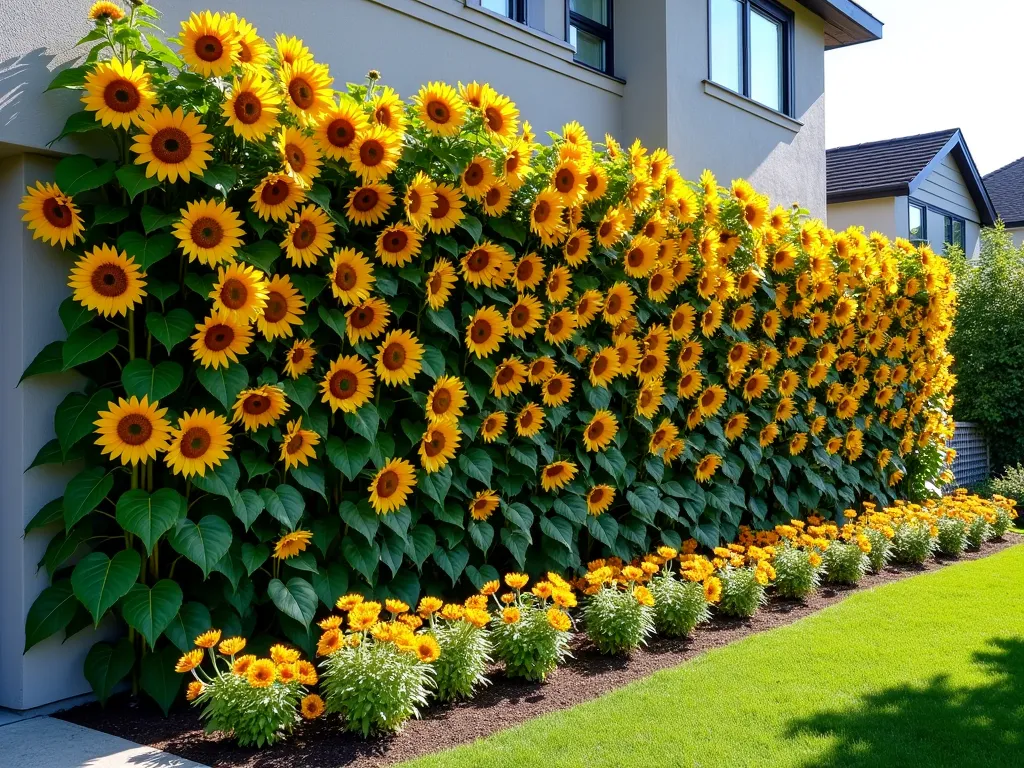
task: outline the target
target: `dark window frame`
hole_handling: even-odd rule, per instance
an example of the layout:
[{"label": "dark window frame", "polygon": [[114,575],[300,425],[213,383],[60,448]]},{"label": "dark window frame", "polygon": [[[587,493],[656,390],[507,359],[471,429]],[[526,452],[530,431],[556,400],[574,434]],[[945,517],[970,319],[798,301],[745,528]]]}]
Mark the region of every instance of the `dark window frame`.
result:
[{"label": "dark window frame", "polygon": [[[790,117],[795,117],[795,15],[792,10],[770,0],[737,0],[742,6],[742,24],[740,45],[742,54],[741,89],[736,91],[714,80],[712,69],[712,0],[707,0],[707,69],[709,81],[748,99],[766,108]],[[782,109],[776,109],[757,100],[751,96],[751,84],[752,76],[750,42],[750,17],[754,11],[780,24],[783,38],[782,45]]]},{"label": "dark window frame", "polygon": [[[908,234],[911,241],[919,242],[928,240],[928,207],[922,203],[910,200],[908,206]],[[921,211],[921,232],[919,236],[915,237],[909,232],[910,216],[910,208],[915,208]]]},{"label": "dark window frame", "polygon": [[[506,0],[506,10],[503,16],[514,22],[527,25],[527,16],[528,0]],[[481,8],[492,13],[500,13],[482,5],[481,2]]]},{"label": "dark window frame", "polygon": [[[966,219],[949,213],[943,213],[944,245],[956,245],[966,252]],[[959,243],[955,242],[953,238],[953,227],[955,223],[959,223],[961,239]]]},{"label": "dark window frame", "polygon": [[608,25],[603,25],[583,15],[571,10],[570,0],[565,0],[565,38],[567,42],[570,38],[570,28],[575,27],[580,30],[600,38],[604,41],[605,59],[603,69],[594,67],[587,63],[576,58],[574,53],[574,62],[593,70],[607,75],[614,76],[614,30],[613,26],[614,12],[614,0],[605,0]]}]

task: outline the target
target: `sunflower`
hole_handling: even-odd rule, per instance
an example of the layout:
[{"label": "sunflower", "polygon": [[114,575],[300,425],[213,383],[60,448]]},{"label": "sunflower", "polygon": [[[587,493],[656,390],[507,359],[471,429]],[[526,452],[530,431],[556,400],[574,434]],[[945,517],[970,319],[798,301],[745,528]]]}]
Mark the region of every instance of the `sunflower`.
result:
[{"label": "sunflower", "polygon": [[536,253],[530,253],[521,258],[515,267],[513,274],[513,281],[517,290],[521,292],[534,289],[543,281],[545,272],[543,262]]},{"label": "sunflower", "polygon": [[533,333],[540,327],[543,316],[543,308],[540,301],[536,297],[529,295],[520,295],[517,300],[510,308],[506,317],[508,332],[511,336],[518,338],[526,338]]},{"label": "sunflower", "polygon": [[528,375],[528,380],[533,384],[537,384],[542,383],[551,377],[556,371],[555,364],[552,358],[548,356],[542,356],[534,359],[529,366]]},{"label": "sunflower", "polygon": [[372,183],[353,189],[349,195],[346,207],[346,215],[348,219],[357,224],[365,226],[371,226],[382,220],[395,200],[391,186],[383,183]]},{"label": "sunflower", "polygon": [[384,229],[377,238],[376,245],[376,255],[385,265],[402,267],[410,263],[419,254],[422,242],[422,237],[414,228],[402,223],[396,223]]},{"label": "sunflower", "polygon": [[259,71],[270,62],[270,48],[267,44],[259,35],[255,27],[245,19],[237,16],[236,12],[230,12],[229,17],[236,34],[239,47],[238,61],[246,69]]},{"label": "sunflower", "polygon": [[402,330],[393,330],[386,335],[377,349],[375,369],[378,379],[391,386],[410,383],[422,368],[421,362],[423,351],[422,346],[411,332]]},{"label": "sunflower", "polygon": [[383,333],[389,323],[390,309],[386,303],[376,298],[371,298],[361,304],[351,307],[346,313],[346,336],[353,345],[365,340],[370,340]]},{"label": "sunflower", "polygon": [[187,478],[197,474],[201,477],[205,476],[206,469],[218,466],[228,457],[232,440],[226,419],[205,409],[183,414],[179,420],[177,426],[171,429],[171,442],[165,458],[166,463],[173,473],[183,475]]},{"label": "sunflower", "polygon": [[477,492],[470,503],[469,511],[473,519],[479,521],[486,521],[493,513],[498,508],[500,501],[498,494],[491,489],[487,489],[482,491]]},{"label": "sunflower", "polygon": [[447,184],[439,184],[434,187],[434,201],[425,223],[432,233],[439,234],[445,234],[452,230],[464,217],[464,210],[465,203],[460,193],[454,186]]},{"label": "sunflower", "polygon": [[665,391],[664,383],[660,380],[653,380],[643,384],[637,396],[636,404],[635,408],[637,415],[650,419],[654,417],[660,409]]},{"label": "sunflower", "polygon": [[88,14],[88,18],[99,24],[104,24],[118,21],[124,18],[125,14],[122,8],[115,3],[107,0],[99,0],[90,7]]},{"label": "sunflower", "polygon": [[367,259],[353,248],[343,248],[335,252],[331,262],[331,287],[333,295],[344,305],[349,305],[358,303],[368,299],[375,280],[372,267]]},{"label": "sunflower", "polygon": [[377,514],[382,515],[399,509],[404,506],[416,483],[416,475],[414,466],[406,460],[392,458],[385,463],[373,478],[369,487],[369,502]]},{"label": "sunflower", "polygon": [[639,344],[635,338],[627,335],[618,338],[615,344],[615,349],[618,360],[618,372],[623,375],[631,374],[635,369],[641,358],[642,354]]},{"label": "sunflower", "polygon": [[289,111],[303,126],[314,125],[321,113],[330,107],[332,100],[332,91],[330,87],[333,82],[326,65],[316,63],[311,57],[304,57],[291,62],[284,63],[280,73],[281,78],[287,98],[286,104]]},{"label": "sunflower", "polygon": [[531,144],[521,140],[514,142],[507,148],[502,165],[503,174],[502,179],[514,192],[523,186],[530,171],[530,159],[533,149]]},{"label": "sunflower", "polygon": [[489,90],[481,95],[479,107],[482,113],[484,128],[494,137],[503,142],[509,142],[515,138],[519,120],[519,111],[515,105],[508,97]]},{"label": "sunflower", "polygon": [[486,157],[478,155],[470,160],[460,175],[460,185],[463,192],[468,198],[478,201],[482,199],[488,190],[496,181],[492,161]]},{"label": "sunflower", "polygon": [[715,416],[725,403],[726,397],[726,391],[719,385],[711,385],[705,389],[698,399],[698,407],[702,415],[706,418],[710,418]]},{"label": "sunflower", "polygon": [[451,263],[446,258],[439,258],[427,276],[426,289],[427,302],[431,309],[436,310],[444,307],[458,279],[455,269]]},{"label": "sunflower", "polygon": [[35,188],[27,186],[27,192],[18,208],[26,212],[22,218],[33,233],[33,238],[42,240],[52,245],[73,245],[77,239],[81,238],[84,230],[84,224],[77,207],[70,196],[63,194],[56,184],[37,182]]},{"label": "sunflower", "polygon": [[507,417],[505,413],[499,412],[495,412],[487,416],[481,424],[480,433],[485,443],[489,443],[493,442],[502,435],[507,423]]},{"label": "sunflower", "polygon": [[585,290],[576,301],[575,310],[576,320],[578,328],[583,328],[589,325],[596,317],[603,307],[603,298],[599,291],[592,289]]},{"label": "sunflower", "polygon": [[293,379],[297,379],[312,368],[316,351],[311,340],[296,340],[287,353],[287,359],[284,371],[288,375]]},{"label": "sunflower", "polygon": [[417,115],[423,122],[425,128],[433,135],[450,137],[459,133],[465,119],[466,105],[450,85],[438,82],[430,82],[423,86],[412,101],[418,106]]},{"label": "sunflower", "polygon": [[609,410],[598,410],[584,429],[583,442],[587,450],[591,452],[602,451],[612,443],[618,431],[618,422]]},{"label": "sunflower", "polygon": [[512,270],[510,259],[505,249],[490,242],[484,241],[467,251],[461,260],[461,272],[466,281],[474,287],[486,286],[491,287],[497,287],[503,284]]},{"label": "sunflower", "polygon": [[351,169],[365,183],[383,180],[394,171],[401,156],[403,147],[401,134],[393,132],[377,124],[360,133],[353,142],[347,157]]},{"label": "sunflower", "polygon": [[808,434],[801,432],[792,436],[789,442],[789,449],[790,455],[798,455],[805,449],[808,442]]},{"label": "sunflower", "polygon": [[456,424],[448,421],[440,421],[428,425],[427,429],[421,440],[419,448],[420,464],[424,471],[429,474],[442,470],[454,457],[460,441],[460,434]]},{"label": "sunflower", "polygon": [[630,287],[625,282],[617,282],[611,286],[605,297],[603,309],[603,319],[610,325],[615,326],[622,322],[631,314],[636,298]]},{"label": "sunflower", "polygon": [[461,380],[456,377],[441,376],[428,394],[425,409],[425,414],[428,422],[451,421],[456,422],[462,416],[467,400],[465,388]]},{"label": "sunflower", "polygon": [[543,468],[541,472],[541,480],[542,488],[546,491],[552,491],[560,489],[569,483],[574,478],[577,473],[578,469],[574,462],[561,460],[550,463]]},{"label": "sunflower", "polygon": [[637,235],[624,253],[624,263],[623,267],[627,275],[639,278],[646,277],[656,268],[659,247],[657,241],[643,235]]},{"label": "sunflower", "polygon": [[470,351],[478,358],[484,358],[496,351],[504,339],[506,332],[506,326],[502,316],[493,305],[480,307],[471,318],[466,331],[466,344]]},{"label": "sunflower", "polygon": [[743,398],[748,402],[761,397],[768,388],[770,381],[769,377],[760,370],[755,370],[747,379],[744,383],[742,394]]},{"label": "sunflower", "polygon": [[770,422],[759,432],[759,445],[763,448],[771,445],[778,436],[779,432],[779,426],[774,422]]},{"label": "sunflower", "polygon": [[369,129],[369,125],[366,116],[360,105],[348,96],[342,95],[338,101],[332,103],[322,112],[314,130],[314,140],[325,156],[332,160],[351,159],[355,140]]},{"label": "sunflower", "polygon": [[266,303],[261,313],[256,318],[257,327],[267,340],[271,341],[278,337],[286,338],[292,335],[292,325],[301,324],[300,315],[304,314],[305,301],[291,283],[290,278],[286,276],[274,276],[266,285]]},{"label": "sunflower", "polygon": [[197,332],[191,337],[194,341],[192,348],[194,358],[206,368],[228,367],[230,363],[238,361],[238,356],[246,353],[252,338],[252,332],[247,322],[237,320],[226,314],[216,311],[195,326]]},{"label": "sunflower", "polygon": [[279,221],[286,219],[305,198],[305,192],[299,184],[290,176],[277,173],[270,173],[259,183],[250,199],[254,210],[261,219]]},{"label": "sunflower", "polygon": [[570,206],[578,204],[584,196],[586,191],[586,175],[577,162],[571,159],[559,162],[552,171],[550,179],[550,186],[558,195],[563,205]]},{"label": "sunflower", "polygon": [[576,318],[574,314],[568,310],[560,310],[550,315],[545,325],[545,330],[544,337],[547,342],[553,344],[558,344],[566,341],[571,338],[576,328]]},{"label": "sunflower", "polygon": [[619,357],[614,347],[602,347],[591,360],[589,370],[589,380],[592,386],[599,387],[607,387],[619,372]]},{"label": "sunflower", "polygon": [[215,13],[205,11],[199,14],[193,12],[188,20],[182,22],[179,39],[181,44],[181,57],[191,69],[204,77],[222,77],[228,74],[239,58],[240,46],[232,21],[227,14]]},{"label": "sunflower", "polygon": [[319,148],[314,141],[298,129],[287,125],[282,130],[277,141],[277,146],[285,173],[294,179],[301,186],[307,188],[311,186],[314,179],[318,177],[321,172],[322,160]]},{"label": "sunflower", "polygon": [[605,512],[613,503],[615,495],[615,489],[608,485],[602,484],[593,486],[589,489],[586,495],[587,509],[589,515],[598,516]]},{"label": "sunflower", "polygon": [[146,294],[146,282],[134,259],[108,245],[95,247],[80,258],[72,269],[68,285],[74,289],[74,299],[88,309],[94,310],[105,317],[124,315],[136,305],[141,303]]},{"label": "sunflower", "polygon": [[335,225],[326,212],[316,205],[306,205],[295,215],[288,226],[287,234],[280,244],[294,267],[311,266],[331,247]]},{"label": "sunflower", "polygon": [[274,90],[270,82],[259,71],[249,70],[240,79],[236,78],[233,83],[230,97],[222,104],[222,113],[235,135],[249,141],[261,141],[278,127],[281,98]]},{"label": "sunflower", "polygon": [[553,190],[547,189],[537,194],[530,210],[530,230],[538,236],[545,245],[550,245],[557,241],[559,236],[563,231],[562,215],[564,207],[559,194]]},{"label": "sunflower", "polygon": [[677,384],[677,396],[683,399],[689,399],[698,393],[703,385],[703,376],[698,370],[690,370],[682,374]]},{"label": "sunflower", "polygon": [[696,467],[694,474],[697,481],[703,483],[709,481],[714,475],[720,466],[722,461],[721,457],[715,454],[708,454],[701,458]]},{"label": "sunflower", "polygon": [[511,203],[512,195],[512,190],[508,185],[500,181],[496,181],[489,186],[485,191],[483,196],[480,201],[481,207],[485,214],[492,217],[500,217],[507,211]]},{"label": "sunflower", "polygon": [[320,385],[323,394],[321,402],[330,404],[332,412],[340,410],[347,413],[354,413],[372,397],[374,390],[374,375],[362,359],[355,355],[338,357],[331,365]]},{"label": "sunflower", "polygon": [[403,205],[407,219],[416,229],[420,229],[430,221],[430,215],[436,202],[435,184],[423,171],[419,171],[407,185],[403,200]]},{"label": "sunflower", "polygon": [[574,383],[571,377],[564,373],[560,372],[554,372],[541,386],[543,403],[550,407],[557,407],[566,403],[571,397],[574,387]]},{"label": "sunflower", "polygon": [[138,165],[146,165],[146,178],[155,176],[161,181],[168,180],[173,183],[180,177],[184,181],[188,182],[193,174],[201,175],[211,158],[212,136],[205,132],[205,127],[194,113],[185,113],[180,107],[172,111],[165,106],[157,110],[148,113],[140,124],[141,132],[135,135],[131,151],[138,155],[134,162]]},{"label": "sunflower", "polygon": [[732,441],[740,437],[749,425],[749,418],[746,414],[740,413],[733,413],[726,421],[724,428],[724,433],[727,440]]},{"label": "sunflower", "polygon": [[519,436],[524,437],[531,437],[540,432],[543,427],[545,416],[543,411],[539,406],[534,403],[529,403],[521,409],[515,418],[516,431]]},{"label": "sunflower", "polygon": [[145,395],[140,402],[137,397],[133,396],[128,401],[121,397],[117,403],[109,402],[106,410],[101,410],[97,413],[98,419],[94,422],[98,436],[96,444],[102,447],[102,453],[113,459],[120,459],[122,464],[145,462],[155,458],[157,453],[168,450],[170,435],[170,426],[165,417],[167,408],[159,408],[156,401],[150,403]]},{"label": "sunflower", "polygon": [[241,220],[237,213],[223,201],[201,200],[191,202],[184,208],[180,210],[181,218],[174,226],[173,233],[180,243],[183,251],[190,261],[198,261],[203,264],[213,266],[221,262],[232,262],[235,258],[244,233]]},{"label": "sunflower", "polygon": [[403,132],[405,125],[405,106],[398,95],[392,88],[386,86],[378,90],[370,104],[374,123],[379,124],[394,132]]},{"label": "sunflower", "polygon": [[553,303],[561,303],[569,296],[572,286],[572,274],[567,266],[558,266],[550,271],[546,284],[546,294],[549,301]]},{"label": "sunflower", "polygon": [[302,417],[294,421],[288,422],[286,431],[282,438],[281,459],[285,464],[285,470],[294,468],[300,465],[307,466],[310,458],[316,459],[315,447],[320,441],[320,437],[315,431],[301,429]]},{"label": "sunflower", "polygon": [[234,407],[233,423],[242,422],[246,431],[254,431],[263,427],[273,425],[289,408],[283,391],[279,386],[263,385],[255,388],[242,390],[237,396]]},{"label": "sunflower", "polygon": [[278,57],[282,65],[288,64],[292,64],[300,60],[312,58],[312,54],[307,46],[299,39],[293,36],[286,36],[282,34],[278,34],[275,38],[275,46],[277,50]]},{"label": "sunflower", "polygon": [[518,356],[511,356],[499,363],[492,378],[491,393],[498,398],[516,394],[522,391],[523,385],[527,379],[527,368]]},{"label": "sunflower", "polygon": [[82,100],[86,110],[96,113],[96,118],[105,126],[126,129],[133,124],[139,127],[156,102],[149,77],[142,62],[134,69],[130,61],[123,64],[115,57],[108,61],[99,63],[86,75]]},{"label": "sunflower", "polygon": [[563,246],[563,254],[567,263],[571,267],[577,267],[588,260],[592,244],[592,236],[588,230],[580,228],[572,231]]},{"label": "sunflower", "polygon": [[626,228],[623,213],[617,208],[612,208],[607,212],[598,225],[596,236],[597,241],[603,248],[610,248],[616,244],[622,236]]},{"label": "sunflower", "polygon": [[636,374],[641,383],[662,378],[667,370],[669,361],[666,350],[656,350],[650,349],[641,358],[636,369]]},{"label": "sunflower", "polygon": [[218,270],[218,281],[209,295],[213,302],[214,311],[222,313],[242,322],[251,322],[264,315],[268,294],[268,284],[265,279],[263,273],[251,266],[234,263]]}]

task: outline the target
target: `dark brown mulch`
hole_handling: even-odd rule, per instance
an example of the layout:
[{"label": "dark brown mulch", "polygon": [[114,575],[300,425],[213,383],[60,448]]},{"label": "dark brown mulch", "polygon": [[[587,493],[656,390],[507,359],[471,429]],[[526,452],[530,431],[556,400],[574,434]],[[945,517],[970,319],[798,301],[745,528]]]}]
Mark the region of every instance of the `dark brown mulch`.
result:
[{"label": "dark brown mulch", "polygon": [[[750,621],[717,617],[686,639],[655,638],[646,648],[627,657],[603,657],[581,637],[576,638],[572,658],[542,685],[507,679],[498,670],[492,677],[493,683],[469,701],[451,705],[433,705],[426,710],[423,719],[410,721],[401,734],[367,740],[342,732],[337,721],[330,717],[302,724],[288,741],[262,750],[239,748],[224,734],[205,735],[196,709],[180,709],[164,719],[155,707],[123,697],[109,701],[105,709],[93,702],[57,715],[63,719],[218,768],[333,768],[337,766],[380,767],[463,744],[544,714],[576,705],[664,668],[675,666],[705,651],[722,646],[755,633],[786,625],[845,599],[850,594],[921,573],[938,570],[957,560],[937,559],[919,567],[889,566],[881,574],[867,576],[858,587],[824,587],[805,601],[774,599]],[[966,553],[960,561],[982,558],[1024,541],[1024,536],[1009,533],[1004,541],[986,544],[980,551]]]}]

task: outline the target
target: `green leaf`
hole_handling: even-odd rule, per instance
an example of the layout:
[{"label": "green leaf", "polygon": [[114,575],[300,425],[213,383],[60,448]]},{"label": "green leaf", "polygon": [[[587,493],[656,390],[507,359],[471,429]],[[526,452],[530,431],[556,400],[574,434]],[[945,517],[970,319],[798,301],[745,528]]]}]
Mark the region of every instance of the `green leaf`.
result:
[{"label": "green leaf", "polygon": [[62,349],[62,370],[66,371],[78,366],[95,360],[114,349],[118,342],[118,334],[116,330],[111,329],[104,332],[89,326],[84,326],[77,329],[64,343]]},{"label": "green leaf", "polygon": [[501,537],[502,543],[512,555],[519,568],[524,568],[526,561],[526,553],[531,541],[530,537],[522,531],[503,528],[501,531]]},{"label": "green leaf", "polygon": [[256,572],[268,558],[270,554],[269,548],[264,544],[256,545],[248,543],[243,543],[241,547],[241,559],[249,576]]},{"label": "green leaf", "polygon": [[63,508],[63,497],[58,497],[45,504],[25,527],[25,533],[59,523],[63,526],[64,517]]},{"label": "green leaf", "polygon": [[147,235],[156,230],[170,226],[176,222],[180,217],[179,212],[164,212],[150,205],[144,205],[141,214],[141,218],[144,230]]},{"label": "green leaf", "polygon": [[97,204],[95,207],[93,225],[98,226],[106,224],[113,224],[124,220],[129,214],[129,210],[121,206],[117,206],[106,204]]},{"label": "green leaf", "polygon": [[443,353],[435,347],[424,344],[421,363],[424,371],[432,379],[436,380],[445,373],[445,359]]},{"label": "green leaf", "polygon": [[66,137],[70,135],[89,132],[102,129],[102,124],[95,119],[95,113],[83,109],[69,115],[65,122],[64,126],[56,138],[49,142],[46,146],[51,146]]},{"label": "green leaf", "polygon": [[380,421],[380,417],[376,408],[372,403],[366,403],[353,413],[344,413],[344,422],[352,431],[361,436],[371,443],[375,442]]},{"label": "green leaf", "polygon": [[145,36],[150,48],[150,53],[153,57],[166,64],[177,69],[182,69],[182,60],[173,50],[169,48],[159,36],[154,34],[146,34]]},{"label": "green leaf", "polygon": [[494,530],[490,523],[473,521],[469,524],[468,531],[472,540],[480,550],[486,554],[492,543],[494,538]]},{"label": "green leaf", "polygon": [[27,378],[38,375],[57,373],[63,371],[63,351],[64,341],[55,341],[48,344],[41,350],[25,370],[19,380],[19,384]]},{"label": "green leaf", "polygon": [[183,496],[174,489],[165,487],[157,490],[151,494],[141,489],[135,489],[124,492],[117,501],[116,510],[116,518],[121,527],[139,537],[145,546],[147,553],[151,554],[161,536],[173,528],[179,519],[186,515],[186,502]]},{"label": "green leaf", "polygon": [[79,548],[92,534],[92,527],[88,522],[83,524],[68,532],[62,530],[57,532],[49,542],[41,562],[50,577],[70,559],[72,558]]},{"label": "green leaf", "polygon": [[106,407],[113,398],[113,392],[105,387],[88,396],[78,393],[70,393],[57,408],[55,415],[55,431],[66,458],[72,447],[85,437],[94,431],[98,411]]},{"label": "green leaf", "polygon": [[74,155],[65,158],[60,161],[54,170],[54,179],[60,189],[64,194],[73,196],[83,192],[97,188],[113,180],[116,167],[115,163],[109,161],[98,167],[92,159],[84,155]]},{"label": "green leaf", "polygon": [[[146,316],[146,326],[150,333],[166,348],[169,354],[179,343],[184,341],[194,330],[195,322],[194,317],[185,309],[177,308],[170,311],[166,316],[155,312],[149,312]],[[200,369],[201,372],[207,369]]]},{"label": "green leaf", "polygon": [[660,495],[656,487],[649,485],[635,486],[627,492],[627,499],[634,510],[652,518],[649,522],[653,522],[653,517],[657,512],[660,506]]},{"label": "green leaf", "polygon": [[343,501],[340,505],[339,510],[342,520],[349,526],[363,535],[368,542],[372,542],[376,535],[380,522],[379,517],[365,501],[357,505],[349,501]]},{"label": "green leaf", "polygon": [[171,254],[176,246],[176,241],[169,233],[160,233],[148,238],[136,231],[129,230],[121,235],[117,241],[118,247],[132,257],[142,270],[148,271],[151,267]]},{"label": "green leaf", "polygon": [[516,242],[522,244],[525,240],[527,233],[526,229],[521,225],[509,219],[502,218],[498,219],[492,219],[488,222],[491,228],[503,236]]},{"label": "green leaf", "polygon": [[63,88],[67,88],[80,89],[84,87],[85,81],[90,67],[86,66],[80,66],[78,67],[68,67],[58,72],[47,87],[46,92],[56,89]]},{"label": "green leaf", "polygon": [[232,167],[225,165],[214,165],[206,168],[200,177],[202,181],[219,192],[225,198],[234,186],[237,180],[237,173]]},{"label": "green leaf", "polygon": [[240,492],[235,492],[230,497],[233,512],[242,522],[246,530],[250,529],[253,524],[265,508],[265,504],[255,489],[245,489]]},{"label": "green leaf", "polygon": [[442,308],[438,310],[434,310],[427,308],[426,313],[427,317],[434,326],[450,335],[458,341],[462,341],[461,340],[452,312],[446,308]]},{"label": "green leaf", "polygon": [[96,317],[96,313],[80,304],[69,296],[63,301],[59,307],[58,312],[67,334],[71,334],[76,330],[89,322]]},{"label": "green leaf", "polygon": [[273,470],[273,465],[268,459],[267,455],[259,452],[248,450],[241,453],[241,460],[247,474],[250,479],[263,475],[268,474]]},{"label": "green leaf", "polygon": [[591,534],[595,539],[609,547],[613,546],[618,535],[618,522],[608,514],[602,514],[598,516],[588,516],[586,523],[587,527]]},{"label": "green leaf", "polygon": [[75,595],[89,612],[96,627],[107,610],[123,597],[137,580],[141,564],[141,558],[135,550],[123,550],[116,553],[112,559],[102,552],[94,552],[87,555],[76,564],[71,576],[71,582]]},{"label": "green leaf", "polygon": [[500,579],[500,575],[496,569],[490,565],[483,565],[478,570],[475,566],[469,565],[466,569],[465,573],[475,588],[479,590],[483,588],[484,584],[490,581],[496,581]]},{"label": "green leaf", "polygon": [[69,481],[65,490],[63,507],[66,530],[71,530],[80,520],[93,511],[112,489],[114,484],[113,475],[109,474],[105,467],[90,467],[81,472]]},{"label": "green leaf", "polygon": [[471,215],[465,215],[460,223],[461,228],[469,234],[473,239],[474,243],[479,243],[483,230],[483,226],[480,220]]},{"label": "green leaf", "polygon": [[267,275],[273,274],[273,266],[275,262],[281,255],[281,248],[277,243],[267,240],[261,240],[247,245],[238,250],[240,257],[245,261],[257,267]]},{"label": "green leaf", "polygon": [[305,503],[300,493],[295,488],[281,483],[274,491],[268,488],[260,489],[259,493],[264,502],[267,511],[290,530],[294,530],[305,510]]},{"label": "green leaf", "polygon": [[183,594],[180,585],[169,579],[161,579],[150,588],[143,584],[135,583],[121,601],[122,616],[128,624],[142,634],[151,648],[155,646],[156,641],[177,615],[182,604]]},{"label": "green leaf", "polygon": [[316,385],[310,377],[306,376],[301,376],[296,379],[284,379],[280,384],[289,400],[297,404],[303,411],[307,411],[316,396]]},{"label": "green leaf", "polygon": [[150,403],[161,400],[177,390],[182,383],[184,373],[181,365],[172,361],[166,361],[159,363],[155,368],[146,360],[141,358],[129,362],[122,371],[122,382],[128,396],[148,397]]},{"label": "green leaf", "polygon": [[374,542],[367,544],[363,542],[357,537],[347,536],[342,539],[341,548],[346,560],[356,571],[363,575],[367,582],[372,583],[380,556],[379,546]]},{"label": "green leaf", "polygon": [[330,563],[313,573],[312,578],[313,589],[320,600],[327,608],[333,610],[337,599],[348,592],[349,584],[348,571],[342,563],[336,561]]},{"label": "green leaf", "polygon": [[351,437],[346,440],[342,440],[334,435],[327,440],[326,451],[329,461],[349,480],[354,480],[359,474],[369,461],[372,445],[362,437]]},{"label": "green leaf", "polygon": [[221,518],[210,514],[203,517],[198,524],[186,519],[179,521],[170,539],[171,546],[180,554],[192,561],[203,571],[204,577],[208,577],[219,560],[229,550],[233,536],[229,524]]},{"label": "green leaf", "polygon": [[433,529],[428,525],[421,523],[410,530],[406,539],[406,553],[418,567],[422,568],[423,564],[432,553],[436,546],[436,535]]},{"label": "green leaf", "polygon": [[317,493],[327,501],[324,473],[323,467],[318,464],[312,463],[305,466],[300,465],[292,468],[289,472],[291,478],[301,486]]},{"label": "green leaf", "polygon": [[490,483],[493,466],[490,456],[483,448],[475,447],[467,450],[459,456],[459,466],[466,475],[480,482],[486,487],[490,487]]},{"label": "green leaf", "polygon": [[225,367],[211,368],[198,367],[196,375],[203,387],[221,403],[226,411],[231,411],[240,392],[247,387],[249,381],[247,368],[240,363],[232,363]]},{"label": "green leaf", "polygon": [[431,473],[427,473],[421,469],[418,473],[418,487],[431,498],[441,504],[443,504],[450,488],[452,479],[452,469],[450,465],[437,472]]},{"label": "green leaf", "polygon": [[540,516],[540,529],[545,536],[558,542],[567,548],[571,549],[574,537],[574,530],[572,525],[566,518],[559,516],[548,517]]},{"label": "green leaf", "polygon": [[65,464],[74,461],[80,460],[83,456],[82,447],[72,450],[66,457],[63,453],[59,440],[53,438],[44,445],[37,453],[31,464],[26,468],[25,472],[35,467],[50,464]]},{"label": "green leaf", "polygon": [[150,278],[147,284],[147,290],[151,296],[162,303],[165,302],[179,291],[179,286],[176,282],[166,281]]},{"label": "green leaf", "polygon": [[180,691],[186,676],[176,673],[174,669],[178,654],[174,648],[166,647],[158,651],[149,653],[142,659],[139,679],[142,688],[157,704],[161,708],[166,718]]},{"label": "green leaf", "polygon": [[268,593],[274,603],[284,614],[308,627],[315,614],[318,603],[317,594],[309,583],[300,577],[292,577],[286,584],[278,579],[272,579],[268,585]]},{"label": "green leaf", "polygon": [[198,636],[212,627],[212,619],[208,608],[200,602],[190,602],[184,604],[165,630],[164,635],[169,640],[182,652],[190,651],[194,646],[194,639]]},{"label": "green leaf", "polygon": [[159,186],[161,182],[156,176],[147,177],[145,170],[141,165],[125,165],[117,169],[115,174],[121,186],[129,194],[129,199],[133,201],[137,195],[149,189]]},{"label": "green leaf", "polygon": [[199,489],[209,493],[231,499],[234,493],[240,478],[240,471],[234,456],[228,455],[217,467],[207,470],[204,475],[196,475],[192,477],[192,483]]},{"label": "green leaf", "polygon": [[294,286],[298,289],[307,305],[310,305],[312,302],[327,285],[327,280],[321,276],[297,273],[292,273],[289,276]]},{"label": "green leaf", "polygon": [[434,549],[433,558],[437,565],[450,577],[453,587],[469,562],[469,550],[461,544],[450,550],[446,550],[439,546]]},{"label": "green leaf", "polygon": [[86,657],[84,664],[84,674],[100,703],[104,704],[117,684],[128,675],[135,663],[135,650],[127,638],[123,638],[114,645],[102,642],[93,645]]},{"label": "green leaf", "polygon": [[70,580],[61,580],[44,589],[30,607],[26,620],[25,635],[25,652],[38,643],[66,627],[73,619],[78,609],[79,604],[74,595]]}]

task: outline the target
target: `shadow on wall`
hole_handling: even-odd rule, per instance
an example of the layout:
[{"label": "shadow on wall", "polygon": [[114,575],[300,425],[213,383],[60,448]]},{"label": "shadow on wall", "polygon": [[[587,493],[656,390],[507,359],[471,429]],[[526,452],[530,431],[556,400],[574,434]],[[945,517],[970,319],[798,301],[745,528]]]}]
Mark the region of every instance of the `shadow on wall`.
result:
[{"label": "shadow on wall", "polygon": [[818,756],[806,766],[841,765],[845,768],[865,768],[948,765],[967,766],[1018,766],[1024,764],[1024,639],[1001,638],[991,641],[992,650],[976,653],[973,660],[991,677],[991,683],[982,687],[955,688],[945,676],[938,676],[924,687],[901,686],[874,693],[864,698],[857,709],[829,711],[791,722],[788,736],[810,735],[832,739],[832,748],[827,754]]},{"label": "shadow on wall", "polygon": [[51,73],[48,66],[54,57],[47,54],[44,49],[40,48],[22,55],[10,58],[0,63],[0,125],[8,126],[19,116],[18,106],[27,93],[30,98],[38,98],[38,92],[45,88],[56,72]]}]

